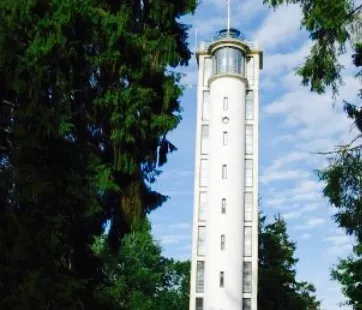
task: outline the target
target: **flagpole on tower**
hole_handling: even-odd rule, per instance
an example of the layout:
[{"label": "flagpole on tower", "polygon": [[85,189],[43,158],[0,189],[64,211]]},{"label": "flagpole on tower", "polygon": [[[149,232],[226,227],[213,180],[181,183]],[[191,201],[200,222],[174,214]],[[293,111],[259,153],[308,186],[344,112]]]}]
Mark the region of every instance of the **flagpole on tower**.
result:
[{"label": "flagpole on tower", "polygon": [[230,4],[231,0],[227,0],[227,32],[228,36],[230,32]]}]

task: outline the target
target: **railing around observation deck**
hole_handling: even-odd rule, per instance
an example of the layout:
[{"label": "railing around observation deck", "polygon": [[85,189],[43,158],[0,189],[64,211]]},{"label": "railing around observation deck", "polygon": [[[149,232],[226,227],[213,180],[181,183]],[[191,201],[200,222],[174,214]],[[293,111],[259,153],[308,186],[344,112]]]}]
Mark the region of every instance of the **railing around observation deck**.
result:
[{"label": "railing around observation deck", "polygon": [[197,49],[197,51],[204,51],[208,49],[210,45],[218,41],[224,40],[227,39],[234,39],[242,41],[244,43],[250,47],[250,49],[258,49],[259,47],[257,42],[255,41],[246,41],[245,39],[245,35],[243,34],[239,31],[235,29],[231,29],[227,30],[228,29],[224,29],[219,31],[214,35],[213,35],[210,41],[202,41],[198,44]]},{"label": "railing around observation deck", "polygon": [[215,41],[227,38],[231,38],[238,39],[244,41],[245,39],[245,35],[240,32],[239,30],[232,28],[230,29],[224,29],[217,32],[213,37],[214,41]]}]

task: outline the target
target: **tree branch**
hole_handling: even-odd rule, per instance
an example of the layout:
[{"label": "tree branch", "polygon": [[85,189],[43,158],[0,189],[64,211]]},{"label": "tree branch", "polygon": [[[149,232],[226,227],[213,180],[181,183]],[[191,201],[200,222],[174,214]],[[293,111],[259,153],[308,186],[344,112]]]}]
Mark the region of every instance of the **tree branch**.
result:
[{"label": "tree branch", "polygon": [[362,148],[362,144],[357,145],[353,147],[351,147],[353,143],[357,141],[358,139],[362,137],[362,134],[360,134],[353,139],[348,144],[342,145],[337,146],[337,150],[333,151],[321,152],[312,152],[312,154],[316,155],[329,155],[341,153],[348,151],[352,151],[357,149],[361,149]]},{"label": "tree branch", "polygon": [[15,104],[7,100],[3,100],[3,104],[4,103],[12,107],[13,108],[15,108]]},{"label": "tree branch", "polygon": [[348,17],[350,17],[355,14],[355,13],[361,9],[362,9],[362,4],[360,5],[352,11],[349,13]]}]

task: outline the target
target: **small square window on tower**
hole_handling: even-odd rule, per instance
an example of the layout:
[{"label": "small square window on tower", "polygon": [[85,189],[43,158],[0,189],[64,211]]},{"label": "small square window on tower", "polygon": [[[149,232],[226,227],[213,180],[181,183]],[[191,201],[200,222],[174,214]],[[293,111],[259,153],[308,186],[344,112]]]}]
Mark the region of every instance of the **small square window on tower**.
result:
[{"label": "small square window on tower", "polygon": [[224,214],[226,213],[226,200],[224,197],[221,202],[221,213]]},{"label": "small square window on tower", "polygon": [[223,110],[226,111],[228,110],[228,99],[229,98],[225,97],[223,99]]},{"label": "small square window on tower", "polygon": [[223,145],[227,145],[228,143],[228,132],[224,131],[226,132],[223,132]]},{"label": "small square window on tower", "polygon": [[227,165],[223,165],[222,168],[222,179],[226,179],[227,177]]},{"label": "small square window on tower", "polygon": [[222,271],[220,272],[220,276],[219,283],[220,287],[224,287],[224,272]]},{"label": "small square window on tower", "polygon": [[223,233],[221,236],[221,251],[225,250],[225,236]]}]

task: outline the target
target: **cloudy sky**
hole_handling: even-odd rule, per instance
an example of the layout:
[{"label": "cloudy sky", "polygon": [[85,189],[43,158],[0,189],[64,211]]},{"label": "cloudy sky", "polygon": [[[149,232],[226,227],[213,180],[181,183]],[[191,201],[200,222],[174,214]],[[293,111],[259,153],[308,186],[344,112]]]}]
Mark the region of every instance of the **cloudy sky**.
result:
[{"label": "cloudy sky", "polygon": [[[348,56],[342,56],[341,60],[346,68],[344,72],[345,87],[341,88],[340,97],[333,106],[330,92],[322,96],[311,94],[306,87],[300,86],[300,78],[294,75],[295,70],[304,60],[311,45],[307,33],[300,29],[301,12],[298,6],[284,7],[275,11],[263,6],[261,0],[232,0],[232,26],[242,31],[249,41],[258,41],[264,52],[264,69],[261,73],[260,98],[260,192],[262,199],[261,210],[271,218],[277,213],[281,213],[287,221],[290,238],[297,243],[296,256],[300,259],[297,269],[299,279],[313,282],[317,288],[318,299],[322,300],[323,310],[351,309],[337,305],[343,300],[338,283],[330,281],[330,269],[337,261],[337,257],[346,257],[352,250],[351,240],[339,229],[332,219],[333,210],[321,195],[322,185],[318,180],[314,171],[328,164],[325,157],[312,153],[331,150],[335,146],[346,142],[353,134],[351,123],[342,111],[342,99],[353,101],[356,97],[358,88],[357,82],[353,77],[355,73]],[[170,139],[178,146],[178,151],[171,156],[154,188],[171,197],[169,201],[151,215],[154,237],[161,242],[165,255],[181,259],[189,259],[191,255],[191,234],[193,199],[194,145],[195,147],[197,63],[193,57],[188,68],[182,69],[185,74],[184,83],[189,85],[181,101],[183,109],[183,120],[177,129],[170,134]],[[204,0],[194,16],[183,18],[184,22],[193,26],[190,32],[190,48],[194,49],[195,40],[194,31],[197,27],[199,40],[209,40],[214,32],[226,26],[226,0]]]}]

